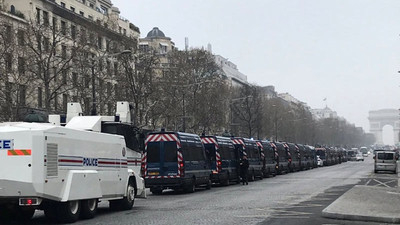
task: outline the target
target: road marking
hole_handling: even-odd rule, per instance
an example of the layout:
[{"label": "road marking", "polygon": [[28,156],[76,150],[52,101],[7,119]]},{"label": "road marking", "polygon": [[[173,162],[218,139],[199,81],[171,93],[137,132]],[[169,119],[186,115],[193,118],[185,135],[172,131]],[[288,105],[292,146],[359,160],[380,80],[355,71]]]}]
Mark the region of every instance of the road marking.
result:
[{"label": "road marking", "polygon": [[378,180],[374,179],[375,182],[380,183],[376,185],[373,186],[378,186],[382,185],[390,188],[390,186],[386,184],[388,184],[393,182],[396,180],[390,180],[386,182],[382,182]]},{"label": "road marking", "polygon": [[279,207],[275,207],[275,209],[281,209],[294,208],[298,208],[313,207],[319,207],[324,205],[318,204],[313,204],[309,203],[311,204],[297,205],[291,206]]},{"label": "road marking", "polygon": [[368,185],[372,180],[373,179],[369,179],[365,185],[368,186]]}]

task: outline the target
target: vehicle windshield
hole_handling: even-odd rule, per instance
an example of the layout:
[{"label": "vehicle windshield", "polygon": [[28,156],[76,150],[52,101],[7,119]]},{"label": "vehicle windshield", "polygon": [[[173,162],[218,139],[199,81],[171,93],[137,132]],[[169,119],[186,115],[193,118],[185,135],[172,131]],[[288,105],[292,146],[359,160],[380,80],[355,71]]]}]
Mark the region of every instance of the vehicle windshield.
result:
[{"label": "vehicle windshield", "polygon": [[393,153],[388,153],[382,152],[384,153],[377,153],[378,158],[377,156],[377,158],[380,160],[394,160],[395,158],[395,154]]},{"label": "vehicle windshield", "polygon": [[160,161],[160,153],[161,143],[159,142],[151,142],[147,143],[147,151],[146,149],[147,155],[147,162],[150,163],[159,163]]}]

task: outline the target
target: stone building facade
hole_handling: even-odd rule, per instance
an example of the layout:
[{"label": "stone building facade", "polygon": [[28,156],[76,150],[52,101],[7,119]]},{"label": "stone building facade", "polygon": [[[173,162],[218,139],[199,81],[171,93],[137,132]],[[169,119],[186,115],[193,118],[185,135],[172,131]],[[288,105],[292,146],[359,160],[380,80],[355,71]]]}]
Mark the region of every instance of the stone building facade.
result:
[{"label": "stone building facade", "polygon": [[118,58],[122,53],[131,54],[135,53],[138,45],[140,33],[138,28],[120,15],[119,9],[113,6],[111,0],[32,0],[26,1],[0,0],[0,25],[2,30],[0,40],[0,65],[2,84],[0,88],[0,120],[18,120],[28,110],[33,109],[47,113],[65,113],[67,102],[76,101],[81,102],[86,114],[93,112],[106,114],[113,113],[114,105],[119,93],[118,76],[121,70]]}]

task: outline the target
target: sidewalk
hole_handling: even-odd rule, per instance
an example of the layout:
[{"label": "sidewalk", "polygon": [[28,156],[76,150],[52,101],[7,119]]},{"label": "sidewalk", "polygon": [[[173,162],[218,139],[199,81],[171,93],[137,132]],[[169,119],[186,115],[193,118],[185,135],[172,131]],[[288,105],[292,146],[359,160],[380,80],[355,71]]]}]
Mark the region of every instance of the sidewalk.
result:
[{"label": "sidewalk", "polygon": [[322,211],[323,217],[338,219],[381,222],[392,223],[400,223],[400,189],[396,188],[376,187],[372,186],[356,185],[336,200]]}]

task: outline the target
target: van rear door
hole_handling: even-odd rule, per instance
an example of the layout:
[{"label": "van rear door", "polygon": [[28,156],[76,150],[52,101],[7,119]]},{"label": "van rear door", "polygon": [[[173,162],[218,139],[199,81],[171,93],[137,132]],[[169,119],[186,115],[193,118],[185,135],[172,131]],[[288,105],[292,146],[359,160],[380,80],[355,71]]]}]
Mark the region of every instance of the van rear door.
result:
[{"label": "van rear door", "polygon": [[152,176],[169,177],[178,175],[178,171],[177,148],[177,143],[174,141],[162,141],[158,142],[147,142],[147,176]]}]

